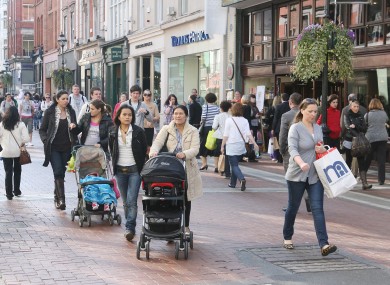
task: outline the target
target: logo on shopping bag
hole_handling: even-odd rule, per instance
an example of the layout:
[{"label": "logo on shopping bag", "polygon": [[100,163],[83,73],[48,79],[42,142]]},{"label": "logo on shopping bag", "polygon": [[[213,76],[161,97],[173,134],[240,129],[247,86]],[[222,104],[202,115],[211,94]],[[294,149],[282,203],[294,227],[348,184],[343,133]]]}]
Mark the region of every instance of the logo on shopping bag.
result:
[{"label": "logo on shopping bag", "polygon": [[[332,180],[329,174],[330,169],[331,170],[336,174],[337,178],[339,178],[347,174],[349,171],[345,164],[341,161],[335,161],[333,164],[323,169],[329,183],[332,183]],[[331,171],[330,173],[332,173]]]}]

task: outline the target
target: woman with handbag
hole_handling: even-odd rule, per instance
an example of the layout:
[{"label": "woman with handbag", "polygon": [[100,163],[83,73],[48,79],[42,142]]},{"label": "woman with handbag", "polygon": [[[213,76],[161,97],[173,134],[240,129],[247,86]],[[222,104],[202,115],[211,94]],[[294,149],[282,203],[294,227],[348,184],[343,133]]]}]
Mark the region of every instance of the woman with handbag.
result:
[{"label": "woman with handbag", "polygon": [[324,153],[326,150],[323,144],[323,135],[321,127],[316,124],[317,113],[318,107],[315,99],[307,98],[300,104],[299,110],[295,117],[294,121],[289,130],[288,135],[288,143],[290,156],[289,165],[285,177],[287,181],[288,191],[288,206],[285,215],[285,219],[283,229],[284,242],[283,247],[289,250],[295,249],[292,240],[294,232],[294,226],[297,213],[305,190],[308,191],[314,223],[317,238],[321,251],[321,255],[325,256],[336,251],[337,246],[329,244],[323,207],[324,192],[324,188],[319,178],[314,165],[316,158],[316,153]]},{"label": "woman with handbag", "polygon": [[[343,142],[343,146],[345,149],[346,159],[346,163],[350,169],[353,156],[352,153],[352,142],[354,137],[358,137],[359,133],[363,137],[367,129],[367,126],[363,114],[359,110],[360,105],[358,100],[353,100],[350,104],[350,108],[344,117],[344,123],[346,127],[346,132],[345,137]],[[362,190],[372,189],[372,185],[368,184],[366,175],[367,173],[366,160],[365,155],[360,155],[356,157],[358,164],[360,178],[362,182]]]},{"label": "woman with handbag", "polygon": [[12,200],[14,195],[18,197],[22,194],[20,190],[21,174],[21,165],[19,160],[21,153],[20,147],[30,141],[28,131],[26,126],[20,119],[17,107],[11,106],[6,111],[0,125],[0,145],[4,148],[0,154],[3,159],[3,163],[5,172],[5,184],[6,196],[8,200]]},{"label": "woman with handbag", "polygon": [[219,151],[212,151],[208,150],[205,146],[208,134],[212,129],[213,122],[216,115],[219,114],[219,107],[215,103],[217,100],[217,96],[213,93],[209,93],[204,97],[207,103],[202,106],[201,125],[199,133],[200,139],[200,145],[199,154],[201,158],[202,164],[199,170],[207,170],[208,168],[207,160],[207,156],[211,155],[214,156],[214,163],[216,167],[218,165]]},{"label": "woman with handbag", "polygon": [[[331,147],[335,147],[339,149],[340,147],[340,132],[341,134],[340,118],[341,114],[339,109],[338,108],[338,103],[339,99],[337,94],[333,94],[328,97],[328,102],[327,100],[328,105],[327,112],[327,119],[326,123],[329,130],[330,131],[327,144]],[[317,124],[321,126],[322,122],[322,113],[317,120]]]},{"label": "woman with handbag", "polygon": [[366,171],[369,169],[371,162],[374,153],[376,153],[376,157],[378,168],[378,181],[379,185],[383,185],[385,181],[385,171],[386,153],[388,137],[387,128],[387,123],[389,119],[386,113],[380,100],[375,98],[370,101],[369,108],[369,112],[365,116],[365,121],[367,122],[368,128],[366,134],[366,136],[371,145],[371,150],[368,154],[366,158]]},{"label": "woman with handbag", "polygon": [[247,153],[247,146],[246,148],[247,138],[253,144],[256,151],[259,151],[259,148],[254,139],[251,133],[249,125],[248,120],[243,117],[243,107],[241,103],[236,103],[232,106],[231,111],[232,117],[227,119],[225,123],[225,127],[223,137],[221,148],[221,153],[224,153],[226,144],[226,154],[229,160],[231,168],[231,175],[230,182],[227,186],[231,188],[236,188],[237,178],[241,184],[241,191],[245,191],[246,187],[246,181],[244,176],[241,171],[238,164],[244,154]]},{"label": "woman with handbag", "polygon": [[140,173],[145,163],[145,158],[147,149],[147,145],[145,133],[143,129],[135,124],[136,116],[134,109],[129,104],[123,104],[118,110],[114,120],[115,128],[110,134],[109,146],[112,156],[113,171],[122,197],[126,221],[124,237],[129,241],[133,240],[136,230],[136,221],[138,208],[137,204],[139,191],[141,180]]},{"label": "woman with handbag", "polygon": [[166,145],[168,152],[175,153],[177,158],[185,161],[188,188],[185,197],[185,234],[188,235],[190,234],[189,224],[190,222],[191,202],[203,195],[202,181],[196,158],[200,147],[198,130],[189,124],[188,119],[188,109],[184,105],[180,105],[175,108],[173,116],[173,121],[168,125],[163,127],[158,134],[150,150],[150,157],[156,156],[165,145]]},{"label": "woman with handbag", "polygon": [[77,143],[77,137],[73,130],[76,126],[76,114],[73,108],[68,103],[68,98],[69,96],[67,91],[61,90],[55,96],[52,104],[45,112],[39,134],[44,146],[45,159],[43,164],[44,168],[51,164],[53,172],[55,184],[54,197],[54,203],[56,208],[62,210],[66,210],[65,196],[64,181],[67,163],[71,157],[71,153],[72,147]]}]

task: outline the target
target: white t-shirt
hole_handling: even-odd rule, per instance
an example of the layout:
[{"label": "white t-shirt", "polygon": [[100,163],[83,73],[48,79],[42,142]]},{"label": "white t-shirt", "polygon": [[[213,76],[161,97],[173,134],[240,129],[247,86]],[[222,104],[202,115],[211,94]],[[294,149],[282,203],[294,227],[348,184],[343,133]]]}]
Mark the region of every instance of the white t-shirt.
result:
[{"label": "white t-shirt", "polygon": [[86,138],[85,145],[94,145],[100,142],[99,129],[99,125],[100,124],[91,122],[87,137]]},{"label": "white t-shirt", "polygon": [[226,151],[227,155],[240,155],[246,153],[245,145],[244,140],[248,143],[248,138],[251,134],[248,121],[245,117],[232,117],[226,119],[224,133],[223,137],[228,137],[226,144]]}]

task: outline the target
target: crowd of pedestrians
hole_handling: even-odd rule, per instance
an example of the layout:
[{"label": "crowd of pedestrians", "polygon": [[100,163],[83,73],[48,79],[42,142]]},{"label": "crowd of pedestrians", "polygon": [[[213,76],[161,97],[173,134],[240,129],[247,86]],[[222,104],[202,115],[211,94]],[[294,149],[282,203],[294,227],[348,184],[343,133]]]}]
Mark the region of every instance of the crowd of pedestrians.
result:
[{"label": "crowd of pedestrians", "polygon": [[[126,221],[125,228],[125,238],[130,242],[136,233],[137,203],[141,179],[140,174],[147,158],[155,156],[165,147],[179,159],[186,162],[188,189],[185,196],[185,233],[189,234],[191,202],[202,195],[201,171],[208,171],[208,156],[214,159],[214,172],[230,180],[226,187],[235,188],[238,181],[241,192],[247,188],[245,176],[239,165],[245,155],[249,161],[258,161],[250,156],[251,150],[259,151],[258,142],[263,139],[261,131],[261,110],[257,108],[255,95],[242,95],[237,90],[232,101],[223,101],[217,106],[218,97],[213,93],[208,93],[203,99],[194,88],[186,103],[179,105],[176,95],[170,94],[164,104],[160,115],[159,108],[152,100],[152,92],[148,89],[143,90],[137,85],[130,87],[130,95],[124,92],[120,94],[114,110],[102,101],[101,88],[92,87],[88,98],[81,94],[79,85],[74,84],[70,95],[65,91],[60,91],[52,98],[48,93],[42,98],[27,91],[19,96],[18,102],[8,93],[0,106],[2,121],[0,125],[0,143],[3,149],[1,154],[6,174],[5,181],[6,196],[10,201],[15,196],[21,195],[20,184],[22,167],[19,162],[20,146],[32,146],[32,131],[38,130],[44,146],[45,159],[43,166],[51,165],[54,179],[54,202],[56,209],[66,210],[64,181],[67,161],[71,158],[72,147],[77,144],[101,147],[111,159],[114,174],[122,198]],[[324,256],[336,251],[337,247],[328,242],[323,205],[324,189],[313,165],[317,155],[326,151],[325,144],[344,152],[347,165],[351,167],[355,158],[364,190],[372,189],[372,185],[367,183],[367,171],[374,156],[378,162],[378,184],[385,184],[385,162],[388,134],[388,117],[380,100],[375,98],[369,103],[368,112],[362,108],[354,93],[349,96],[349,105],[340,111],[338,94],[328,96],[326,113],[329,137],[325,143],[321,126],[323,122],[315,99],[307,98],[303,100],[301,94],[284,94],[275,97],[272,106],[265,115],[270,137],[278,140],[279,150],[270,154],[273,160],[283,162],[289,195],[283,230],[284,247],[289,250],[295,248],[292,240],[296,216],[303,196],[305,196],[307,210],[312,213],[319,246]],[[372,150],[365,155],[354,158],[351,151],[353,138],[360,134],[366,135]],[[206,145],[209,138],[216,141],[214,149]],[[197,157],[202,162],[198,167]]]}]

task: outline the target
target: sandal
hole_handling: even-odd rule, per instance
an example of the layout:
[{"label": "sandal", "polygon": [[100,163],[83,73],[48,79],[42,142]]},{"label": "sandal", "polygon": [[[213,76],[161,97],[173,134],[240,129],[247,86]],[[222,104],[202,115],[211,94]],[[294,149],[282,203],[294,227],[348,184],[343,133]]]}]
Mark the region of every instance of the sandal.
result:
[{"label": "sandal", "polygon": [[290,250],[294,249],[294,247],[293,243],[288,243],[284,242],[283,247],[286,249]]},{"label": "sandal", "polygon": [[337,246],[333,245],[325,245],[325,246],[321,248],[321,254],[322,256],[326,256],[330,254],[335,252],[337,250]]}]

